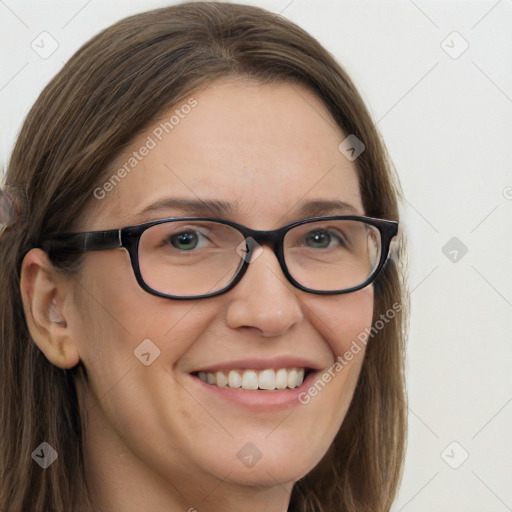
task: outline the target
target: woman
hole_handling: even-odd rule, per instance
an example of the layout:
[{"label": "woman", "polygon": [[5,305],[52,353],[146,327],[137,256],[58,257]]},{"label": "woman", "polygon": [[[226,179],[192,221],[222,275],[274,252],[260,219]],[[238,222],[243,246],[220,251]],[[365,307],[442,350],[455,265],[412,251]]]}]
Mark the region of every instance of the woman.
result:
[{"label": "woman", "polygon": [[153,11],[123,19],[82,46],[44,90],[25,121],[6,173],[5,192],[16,198],[21,216],[0,237],[1,269],[2,416],[0,509],[12,511],[234,511],[382,511],[390,509],[399,481],[405,442],[405,403],[403,373],[405,299],[402,272],[389,253],[392,239],[398,246],[398,186],[373,122],[349,77],[319,43],[289,21],[255,7],[201,1]]}]

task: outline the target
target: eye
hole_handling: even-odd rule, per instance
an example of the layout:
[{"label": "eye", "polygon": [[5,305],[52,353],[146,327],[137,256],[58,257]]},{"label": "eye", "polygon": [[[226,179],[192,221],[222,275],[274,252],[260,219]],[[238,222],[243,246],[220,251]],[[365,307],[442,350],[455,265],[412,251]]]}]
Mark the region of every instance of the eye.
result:
[{"label": "eye", "polygon": [[335,234],[330,231],[323,229],[318,229],[308,233],[305,237],[306,244],[311,247],[316,248],[327,248],[331,246],[331,242],[337,242],[344,247],[346,245],[342,237]]},{"label": "eye", "polygon": [[165,242],[180,250],[184,250],[186,251],[191,250],[197,248],[201,240],[205,239],[204,235],[197,231],[191,231],[184,231],[180,233],[169,236]]}]

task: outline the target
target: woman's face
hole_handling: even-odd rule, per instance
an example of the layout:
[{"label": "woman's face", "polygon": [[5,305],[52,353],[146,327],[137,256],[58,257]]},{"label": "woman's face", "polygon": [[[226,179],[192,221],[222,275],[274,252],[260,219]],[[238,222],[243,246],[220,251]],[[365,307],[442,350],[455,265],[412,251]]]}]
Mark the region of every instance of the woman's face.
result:
[{"label": "woman's face", "polygon": [[[278,487],[290,491],[292,483],[308,473],[322,458],[339,430],[353,394],[365,351],[361,350],[307,405],[304,392],[347,351],[360,332],[371,325],[373,306],[373,286],[348,294],[325,296],[307,293],[293,287],[286,279],[272,250],[268,246],[251,262],[243,279],[227,293],[206,299],[180,301],[156,297],[142,290],[136,282],[126,250],[118,249],[88,253],[76,292],[76,309],[71,322],[80,357],[87,369],[88,384],[79,388],[83,408],[87,409],[87,456],[94,474],[109,478],[107,467],[125,475],[118,485],[129,495],[135,482],[128,483],[128,474],[158,475],[188,503],[201,499],[220,499],[225,490],[241,486]],[[208,216],[231,220],[258,230],[274,229],[307,216],[301,212],[310,201],[344,201],[354,210],[318,210],[313,215],[364,214],[355,166],[337,148],[346,135],[342,133],[321,101],[304,87],[286,84],[263,85],[245,81],[223,80],[194,95],[195,106],[185,109],[186,99],[163,117],[163,123],[176,115],[166,133],[159,122],[135,139],[118,159],[113,174],[134,156],[138,161],[102,200],[92,199],[96,210],[81,223],[80,230],[106,230],[173,216]],[[276,370],[308,367],[316,370],[299,388],[276,391],[232,389],[201,381],[196,372],[263,370]],[[223,212],[165,206],[166,199],[198,201],[221,201],[232,205]]]}]

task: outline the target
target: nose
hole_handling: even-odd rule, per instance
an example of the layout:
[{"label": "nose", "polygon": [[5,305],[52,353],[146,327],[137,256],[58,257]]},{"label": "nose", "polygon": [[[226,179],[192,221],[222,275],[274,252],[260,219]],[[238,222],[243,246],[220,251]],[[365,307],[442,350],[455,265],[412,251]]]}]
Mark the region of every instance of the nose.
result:
[{"label": "nose", "polygon": [[230,300],[227,313],[227,325],[234,329],[242,327],[256,329],[265,337],[273,337],[282,335],[303,319],[303,313],[298,296],[299,291],[291,285],[283,273],[276,256],[270,247],[264,246],[258,257],[253,258],[240,282],[225,295]]}]

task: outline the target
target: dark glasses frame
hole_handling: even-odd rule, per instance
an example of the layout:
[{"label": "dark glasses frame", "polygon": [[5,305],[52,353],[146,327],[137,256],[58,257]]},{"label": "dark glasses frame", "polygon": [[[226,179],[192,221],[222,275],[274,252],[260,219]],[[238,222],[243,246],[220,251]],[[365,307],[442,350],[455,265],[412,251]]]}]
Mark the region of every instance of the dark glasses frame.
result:
[{"label": "dark glasses frame", "polygon": [[[247,269],[254,250],[257,246],[269,245],[274,252],[283,272],[291,284],[301,290],[311,293],[322,295],[330,295],[348,293],[364,288],[374,281],[389,257],[391,241],[398,234],[398,222],[370,217],[349,215],[340,216],[311,217],[292,222],[275,230],[255,230],[234,222],[222,219],[203,217],[173,217],[156,220],[118,229],[57,235],[42,239],[39,246],[51,257],[57,253],[78,253],[119,248],[124,248],[128,251],[136,280],[143,290],[153,295],[164,298],[183,300],[206,298],[222,294],[230,290],[241,280]],[[202,295],[184,296],[169,295],[158,291],[148,286],[141,275],[139,259],[139,245],[142,234],[148,229],[157,225],[174,221],[211,221],[227,225],[239,231],[243,236],[246,243],[246,256],[242,258],[243,262],[230,283],[220,290]],[[347,289],[322,291],[305,287],[295,280],[289,272],[284,258],[283,243],[286,233],[294,227],[309,223],[330,220],[351,220],[360,221],[373,226],[379,230],[381,238],[381,249],[380,260],[377,266],[370,276],[361,284]]]}]

